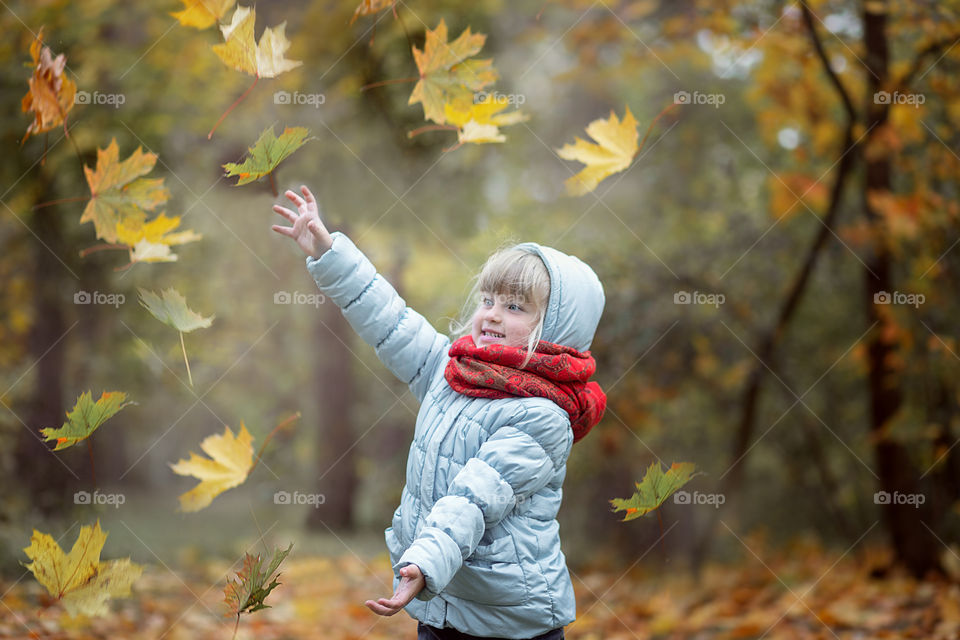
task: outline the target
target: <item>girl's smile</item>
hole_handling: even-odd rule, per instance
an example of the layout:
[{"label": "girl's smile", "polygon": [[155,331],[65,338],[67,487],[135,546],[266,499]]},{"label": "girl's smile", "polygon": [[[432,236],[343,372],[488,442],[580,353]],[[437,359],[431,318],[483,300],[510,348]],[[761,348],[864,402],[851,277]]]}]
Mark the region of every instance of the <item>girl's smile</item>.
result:
[{"label": "girl's smile", "polygon": [[539,319],[534,305],[530,302],[508,294],[491,294],[487,292],[481,292],[481,301],[472,319],[472,335],[475,346],[484,346],[496,344],[518,347],[526,346],[531,332],[536,326]]}]

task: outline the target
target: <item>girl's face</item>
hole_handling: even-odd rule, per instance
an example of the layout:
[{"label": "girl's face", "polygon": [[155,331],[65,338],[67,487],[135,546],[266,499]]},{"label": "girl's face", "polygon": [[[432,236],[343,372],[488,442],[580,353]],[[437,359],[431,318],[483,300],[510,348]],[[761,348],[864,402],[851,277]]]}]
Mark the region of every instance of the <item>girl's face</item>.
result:
[{"label": "girl's face", "polygon": [[537,309],[532,301],[505,294],[495,294],[484,291],[481,295],[480,303],[472,319],[472,337],[475,345],[479,347],[495,344],[517,347],[525,347],[532,331],[536,328],[538,321]]}]

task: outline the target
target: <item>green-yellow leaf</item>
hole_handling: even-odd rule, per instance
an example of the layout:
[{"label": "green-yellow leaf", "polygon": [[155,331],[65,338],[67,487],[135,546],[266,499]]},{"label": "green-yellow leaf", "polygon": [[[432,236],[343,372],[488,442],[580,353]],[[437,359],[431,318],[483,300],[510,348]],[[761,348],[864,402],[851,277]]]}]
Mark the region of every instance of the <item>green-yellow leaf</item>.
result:
[{"label": "green-yellow leaf", "polygon": [[419,79],[408,100],[408,104],[422,103],[425,119],[441,124],[445,123],[444,103],[471,97],[472,93],[494,82],[498,75],[490,59],[476,60],[468,59],[480,51],[487,37],[483,34],[471,34],[469,26],[454,42],[447,43],[447,27],[442,19],[435,30],[427,30],[423,52],[414,46],[412,50],[419,72]]},{"label": "green-yellow leaf", "polygon": [[152,170],[158,158],[154,153],[143,153],[139,147],[127,160],[119,162],[116,140],[112,139],[107,149],[97,149],[97,163],[95,171],[84,165],[84,170],[91,192],[91,197],[80,219],[81,223],[92,221],[96,229],[96,236],[112,243],[117,241],[117,223],[142,224],[146,219],[146,213],[167,201],[170,192],[163,186],[164,179],[149,179],[140,177]]},{"label": "green-yellow leaf", "polygon": [[689,462],[673,463],[666,473],[662,471],[659,461],[654,461],[648,468],[642,481],[636,484],[637,490],[629,499],[610,499],[614,512],[626,511],[623,521],[631,520],[642,516],[658,508],[667,498],[700,472],[695,472],[695,465]]},{"label": "green-yellow leaf", "polygon": [[224,599],[228,607],[227,615],[238,615],[242,613],[249,613],[271,607],[263,601],[279,583],[277,573],[268,584],[267,580],[271,577],[291,550],[293,543],[285,550],[275,549],[270,563],[266,571],[261,571],[262,559],[258,553],[255,557],[248,553],[244,555],[243,568],[237,573],[236,580],[228,582],[224,590]]},{"label": "green-yellow leaf", "polygon": [[215,316],[204,317],[188,308],[185,298],[179,292],[172,288],[168,288],[162,292],[162,298],[154,293],[138,287],[141,304],[156,318],[165,324],[182,332],[190,332],[199,328],[205,328],[210,327]]},{"label": "green-yellow leaf", "polygon": [[28,547],[22,549],[32,562],[24,564],[51,595],[60,600],[71,617],[80,614],[99,616],[107,614],[107,600],[111,597],[128,595],[132,584],[142,573],[143,567],[131,562],[129,558],[104,562],[100,562],[100,554],[107,536],[97,520],[95,527],[83,526],[69,554],[65,553],[52,536],[34,530]]},{"label": "green-yellow leaf", "polygon": [[223,164],[227,177],[239,176],[238,186],[252,182],[270,173],[285,159],[297,150],[313,137],[308,139],[309,131],[306,127],[287,127],[278,139],[275,134],[272,125],[263,131],[254,145],[248,149],[249,154],[242,164],[232,163]]},{"label": "green-yellow leaf", "polygon": [[103,392],[100,398],[94,404],[90,390],[80,395],[73,409],[66,414],[68,420],[59,428],[44,428],[40,430],[46,441],[55,440],[56,444],[54,451],[67,448],[88,437],[101,425],[108,419],[128,405],[137,403],[131,402],[126,402],[126,393],[117,391],[109,392]]},{"label": "green-yellow leaf", "polygon": [[[140,303],[157,319],[180,332],[180,340],[189,382],[192,387],[192,378],[182,333],[192,331],[199,328],[206,328],[210,326],[215,316],[204,317],[188,308],[184,297],[172,287],[162,291],[162,298],[154,293],[143,289],[138,289],[140,296]],[[152,252],[154,248],[148,248],[147,252]],[[134,251],[139,249],[135,246]],[[162,245],[151,245],[155,247]]]}]

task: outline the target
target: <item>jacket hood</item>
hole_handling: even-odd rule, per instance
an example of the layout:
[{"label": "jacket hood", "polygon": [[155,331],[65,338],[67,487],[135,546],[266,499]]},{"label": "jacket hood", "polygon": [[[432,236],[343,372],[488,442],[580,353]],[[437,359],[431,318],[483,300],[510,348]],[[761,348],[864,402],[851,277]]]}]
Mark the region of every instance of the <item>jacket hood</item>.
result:
[{"label": "jacket hood", "polygon": [[575,256],[569,255],[550,247],[527,241],[518,246],[534,252],[540,257],[546,266],[550,277],[550,292],[542,330],[541,339],[573,348],[581,352],[589,349],[605,304],[605,296],[601,282],[591,267]]}]

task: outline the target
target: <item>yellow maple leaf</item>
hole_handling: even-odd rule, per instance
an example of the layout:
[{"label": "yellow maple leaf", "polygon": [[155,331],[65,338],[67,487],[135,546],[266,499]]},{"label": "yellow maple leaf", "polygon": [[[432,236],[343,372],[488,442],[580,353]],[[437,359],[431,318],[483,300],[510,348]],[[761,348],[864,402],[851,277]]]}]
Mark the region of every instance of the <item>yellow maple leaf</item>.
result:
[{"label": "yellow maple leaf", "polygon": [[223,434],[207,436],[199,446],[211,458],[204,458],[191,451],[189,460],[182,459],[175,464],[170,465],[173,471],[179,475],[194,476],[202,481],[189,491],[179,496],[181,510],[187,512],[199,511],[209,505],[219,494],[244,482],[253,464],[252,437],[241,421],[240,433],[235,437],[229,427],[225,427]]},{"label": "yellow maple leaf", "polygon": [[600,181],[613,174],[624,170],[629,166],[638,150],[638,139],[637,122],[627,106],[624,117],[621,122],[612,110],[608,119],[599,119],[592,121],[585,130],[598,144],[589,142],[577,137],[574,144],[567,144],[556,152],[562,159],[578,161],[586,165],[580,172],[565,181],[566,188],[570,195],[583,195],[594,190]]},{"label": "yellow maple leaf", "polygon": [[284,58],[284,54],[290,48],[290,43],[285,36],[285,21],[274,27],[265,29],[258,44],[254,39],[255,9],[238,5],[229,24],[220,26],[225,42],[219,45],[214,45],[213,50],[228,66],[258,77],[274,77],[279,74],[302,65],[302,61],[297,61]]},{"label": "yellow maple leaf", "polygon": [[93,616],[105,615],[107,611],[107,601],[110,597],[128,595],[132,584],[142,573],[143,567],[131,562],[129,558],[100,562],[100,553],[107,537],[98,520],[94,527],[83,526],[70,552],[66,555],[52,536],[34,530],[30,545],[23,550],[32,562],[24,565],[48,591],[52,595],[61,601],[70,616],[81,614]]},{"label": "yellow maple leaf", "polygon": [[419,79],[408,100],[408,104],[422,103],[425,119],[441,124],[445,124],[444,103],[469,97],[473,91],[479,90],[495,81],[498,75],[490,59],[478,60],[468,59],[478,53],[484,44],[486,36],[482,34],[471,34],[469,26],[454,42],[447,43],[447,27],[442,19],[435,30],[427,30],[423,52],[414,46],[412,50],[419,72]]},{"label": "yellow maple leaf", "polygon": [[190,230],[186,230],[170,233],[180,225],[180,216],[168,217],[162,211],[156,218],[145,223],[136,220],[122,221],[117,224],[116,231],[118,243],[128,245],[130,252],[130,263],[143,262],[163,262],[176,261],[179,257],[171,252],[170,246],[201,240],[202,235]]},{"label": "yellow maple leaf", "polygon": [[461,98],[444,104],[444,114],[447,121],[458,127],[458,139],[460,143],[494,143],[505,142],[506,138],[499,130],[498,126],[505,126],[528,120],[529,116],[517,110],[506,113],[499,113],[508,107],[508,101],[494,99],[488,96],[481,100]]},{"label": "yellow maple leaf", "polygon": [[28,82],[29,90],[22,99],[21,106],[24,113],[34,112],[34,120],[29,126],[22,140],[21,144],[31,135],[35,135],[52,129],[63,124],[68,112],[73,108],[77,86],[64,72],[66,65],[66,57],[62,53],[53,58],[50,48],[43,45],[43,28],[42,26],[30,48],[34,68],[32,75]]},{"label": "yellow maple leaf", "polygon": [[186,8],[178,12],[172,12],[170,15],[176,18],[184,26],[191,26],[201,29],[205,29],[211,26],[221,19],[237,0],[181,0]]}]

